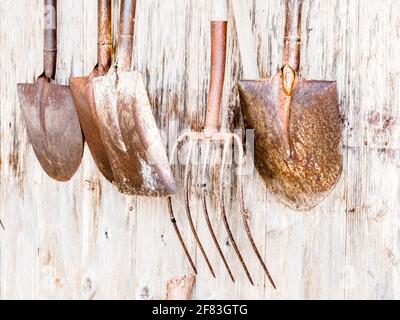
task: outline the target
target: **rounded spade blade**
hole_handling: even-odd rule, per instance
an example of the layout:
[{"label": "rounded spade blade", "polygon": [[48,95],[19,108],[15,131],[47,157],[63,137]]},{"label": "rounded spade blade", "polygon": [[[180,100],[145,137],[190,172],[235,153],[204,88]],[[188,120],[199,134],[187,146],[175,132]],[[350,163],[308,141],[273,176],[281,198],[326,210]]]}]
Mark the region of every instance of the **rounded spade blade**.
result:
[{"label": "rounded spade blade", "polygon": [[69,86],[58,85],[44,77],[39,77],[35,84],[19,84],[17,88],[23,116],[27,128],[29,139],[33,147],[35,153],[42,167],[49,176],[58,181],[67,181],[74,175],[80,164],[83,152],[83,139],[81,129],[72,98],[71,92]]}]

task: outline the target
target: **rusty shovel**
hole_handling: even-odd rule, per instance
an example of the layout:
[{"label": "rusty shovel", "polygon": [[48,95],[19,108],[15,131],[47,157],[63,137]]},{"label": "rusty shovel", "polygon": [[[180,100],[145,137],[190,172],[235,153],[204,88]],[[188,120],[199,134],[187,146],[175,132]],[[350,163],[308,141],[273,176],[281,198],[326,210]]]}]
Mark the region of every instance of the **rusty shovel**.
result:
[{"label": "rusty shovel", "polygon": [[298,74],[300,62],[301,20],[302,0],[286,0],[286,17],[283,66],[273,78],[264,80],[244,80],[239,82],[239,90],[242,110],[246,127],[255,129],[255,164],[267,187],[282,201],[292,208],[299,210],[307,210],[313,208],[323,200],[335,186],[342,171],[342,155],[340,149],[341,133],[339,108],[337,99],[336,82],[332,81],[306,80]]},{"label": "rusty shovel", "polygon": [[88,145],[93,158],[100,172],[111,182],[115,179],[114,178],[108,155],[101,137],[94,98],[93,80],[97,77],[106,75],[110,67],[111,63],[112,40],[111,39],[111,0],[98,0],[98,41],[97,50],[98,62],[91,73],[87,76],[83,77],[72,77],[70,80],[71,89],[77,113],[84,133],[85,139]]},{"label": "rusty shovel", "polygon": [[80,164],[83,152],[83,136],[69,86],[55,84],[57,49],[57,13],[56,0],[44,0],[44,18],[45,18],[43,59],[44,71],[34,84],[18,84],[17,88],[23,117],[27,128],[29,139],[36,155],[42,167],[49,176],[58,181],[67,181],[74,175]]},{"label": "rusty shovel", "polygon": [[121,0],[119,34],[116,61],[105,76],[98,77],[93,80],[96,112],[98,119],[101,136],[106,148],[114,177],[114,183],[120,192],[130,195],[151,196],[166,196],[174,194],[176,190],[175,180],[172,174],[166,153],[150,104],[142,75],[136,71],[130,71],[133,45],[135,10],[136,0]]}]

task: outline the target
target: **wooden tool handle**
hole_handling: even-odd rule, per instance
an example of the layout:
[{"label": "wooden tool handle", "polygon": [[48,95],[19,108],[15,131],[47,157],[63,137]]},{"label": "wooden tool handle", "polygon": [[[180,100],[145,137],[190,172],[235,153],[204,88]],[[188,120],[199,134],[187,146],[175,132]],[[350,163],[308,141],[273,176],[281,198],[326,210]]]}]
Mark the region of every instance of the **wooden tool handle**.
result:
[{"label": "wooden tool handle", "polygon": [[44,0],[44,38],[43,57],[44,73],[47,78],[53,79],[55,78],[56,68],[57,46],[57,0]]},{"label": "wooden tool handle", "polygon": [[118,55],[117,57],[120,68],[124,71],[129,71],[131,67],[132,54],[133,48],[133,41],[135,16],[136,4],[136,0],[121,0],[120,17],[119,33],[118,46]]},{"label": "wooden tool handle", "polygon": [[206,113],[205,132],[211,134],[218,130],[220,115],[225,71],[226,49],[227,21],[211,21],[211,66],[210,85],[208,99],[207,109]]},{"label": "wooden tool handle", "polygon": [[301,31],[301,17],[303,0],[285,0],[286,12],[285,34],[284,45],[284,53],[283,64],[289,66],[294,72],[298,71],[300,63],[300,53]]},{"label": "wooden tool handle", "polygon": [[101,71],[107,72],[111,64],[112,39],[111,32],[111,0],[98,0],[98,48],[97,46],[98,54],[98,64]]}]

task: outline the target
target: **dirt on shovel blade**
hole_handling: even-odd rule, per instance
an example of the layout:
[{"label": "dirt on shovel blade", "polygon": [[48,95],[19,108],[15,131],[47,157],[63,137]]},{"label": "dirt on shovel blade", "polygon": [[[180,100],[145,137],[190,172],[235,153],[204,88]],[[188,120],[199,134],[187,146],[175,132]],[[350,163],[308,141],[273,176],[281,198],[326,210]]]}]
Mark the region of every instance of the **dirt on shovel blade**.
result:
[{"label": "dirt on shovel blade", "polygon": [[18,93],[24,120],[27,128],[29,139],[33,147],[35,153],[42,167],[49,176],[59,181],[67,181],[74,175],[80,164],[83,151],[83,139],[81,129],[72,98],[71,92],[69,86],[58,85],[43,76],[38,78],[35,84],[18,84]]},{"label": "dirt on shovel blade", "polygon": [[97,116],[94,98],[93,79],[100,75],[96,68],[88,77],[75,77],[70,79],[70,84],[76,108],[85,137],[93,158],[99,170],[110,182],[113,182],[114,178],[112,170],[105,147],[102,141]]},{"label": "dirt on shovel blade", "polygon": [[120,192],[131,195],[154,196],[166,196],[174,194],[176,190],[175,181],[170,168],[164,146],[152,112],[142,76],[139,72],[121,72],[115,64],[106,76],[100,77],[93,80],[97,115],[102,138],[104,142],[110,161],[114,176],[114,183],[118,188]]},{"label": "dirt on shovel blade", "polygon": [[334,187],[341,173],[342,167],[342,156],[340,150],[341,131],[340,124],[340,117],[336,89],[336,82],[324,81],[309,81],[297,76],[294,86],[292,96],[288,97],[283,93],[281,73],[271,79],[255,81],[240,81],[239,87],[245,123],[247,128],[255,128],[255,165],[269,188],[282,201],[291,207],[300,210],[306,210],[315,206],[325,198]]}]

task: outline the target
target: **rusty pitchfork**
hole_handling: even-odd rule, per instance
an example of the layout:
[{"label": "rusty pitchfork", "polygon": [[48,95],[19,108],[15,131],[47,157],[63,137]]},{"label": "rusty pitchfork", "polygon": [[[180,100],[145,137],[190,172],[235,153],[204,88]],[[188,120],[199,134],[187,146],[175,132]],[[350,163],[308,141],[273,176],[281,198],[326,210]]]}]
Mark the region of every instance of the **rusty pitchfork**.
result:
[{"label": "rusty pitchfork", "polygon": [[[277,288],[274,283],[252,237],[248,221],[248,213],[244,203],[242,175],[244,152],[241,139],[236,133],[224,132],[219,129],[220,123],[221,102],[224,82],[226,55],[227,21],[227,6],[226,0],[213,1],[216,5],[214,12],[218,17],[211,20],[211,74],[205,125],[203,132],[187,132],[179,136],[172,150],[170,159],[174,159],[177,150],[184,141],[188,141],[187,155],[185,160],[184,185],[185,209],[191,231],[211,273],[215,278],[215,273],[205,251],[195,228],[190,208],[189,192],[189,178],[191,165],[194,155],[193,151],[195,142],[205,142],[205,160],[201,171],[202,205],[204,217],[209,231],[220,256],[232,281],[236,281],[219,244],[210,220],[207,204],[207,192],[206,173],[211,154],[211,144],[215,142],[224,144],[219,174],[218,193],[219,210],[231,244],[251,284],[255,285],[234,238],[227,218],[224,194],[224,169],[229,151],[232,146],[232,142],[237,144],[238,155],[237,174],[239,205],[247,236],[256,255],[273,287]],[[171,197],[168,197],[168,206],[171,220],[182,247],[195,273],[197,273],[196,267],[184,242],[176,222],[175,216],[172,205]]]}]

